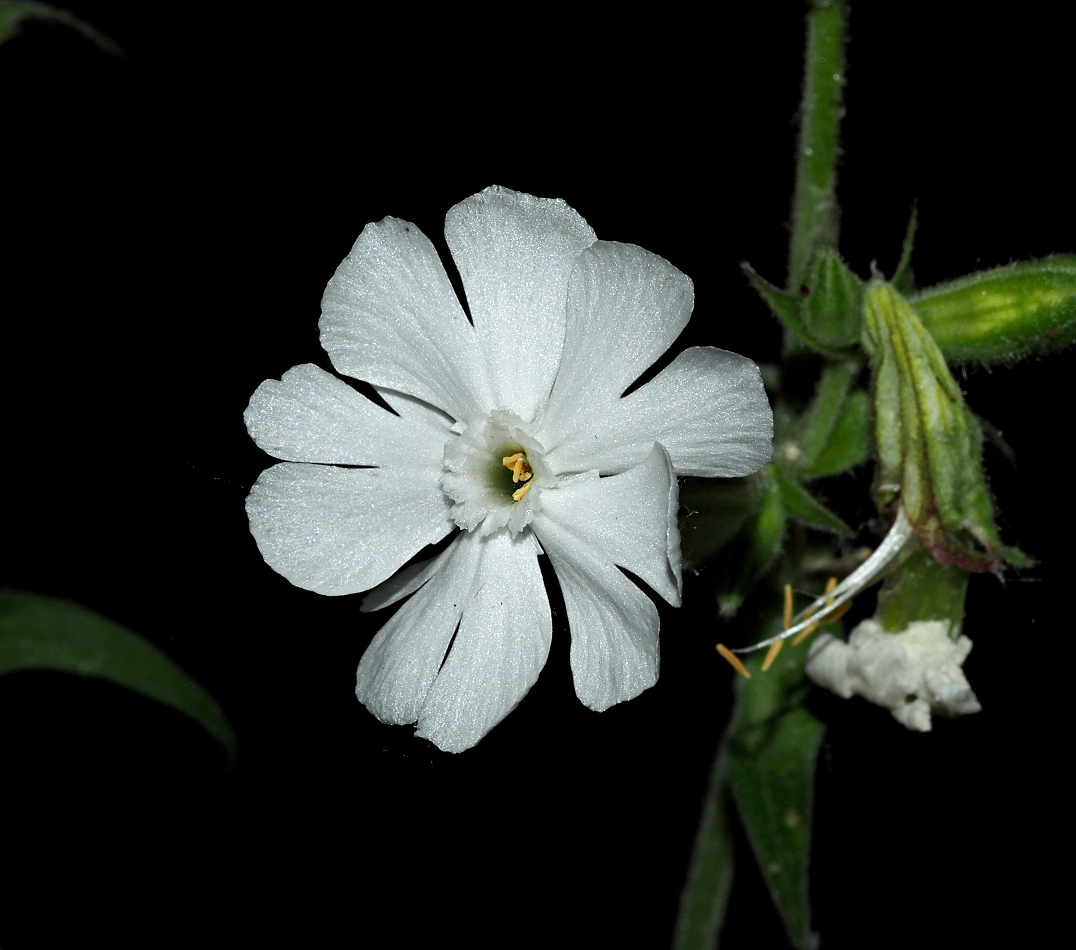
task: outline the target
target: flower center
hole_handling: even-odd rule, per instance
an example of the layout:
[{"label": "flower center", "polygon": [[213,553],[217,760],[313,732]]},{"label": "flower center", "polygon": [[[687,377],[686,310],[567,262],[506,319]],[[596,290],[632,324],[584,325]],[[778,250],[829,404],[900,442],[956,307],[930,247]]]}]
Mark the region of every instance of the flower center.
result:
[{"label": "flower center", "polygon": [[513,413],[497,409],[489,415],[468,421],[458,436],[449,440],[445,447],[442,488],[453,502],[452,518],[463,528],[485,535],[504,527],[516,535],[526,527],[541,508],[541,491],[555,486],[558,481],[544,461],[544,447],[533,438],[529,426]]},{"label": "flower center", "polygon": [[524,452],[520,451],[502,459],[502,464],[512,471],[512,484],[525,483],[522,487],[512,492],[512,498],[514,502],[519,502],[527,493],[533,484],[533,470],[528,461]]}]

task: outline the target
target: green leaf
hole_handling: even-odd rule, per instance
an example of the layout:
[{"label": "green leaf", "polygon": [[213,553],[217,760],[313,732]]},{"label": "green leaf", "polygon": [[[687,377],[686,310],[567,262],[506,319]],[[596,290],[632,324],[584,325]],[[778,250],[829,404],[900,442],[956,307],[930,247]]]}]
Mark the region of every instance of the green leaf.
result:
[{"label": "green leaf", "polygon": [[728,759],[726,744],[722,741],[711,769],[709,783],[681,901],[673,944],[674,950],[715,950],[727,908],[734,872],[734,851],[729,822]]},{"label": "green leaf", "polygon": [[836,251],[828,247],[821,247],[814,254],[805,283],[807,295],[802,298],[800,309],[801,320],[811,337],[828,349],[843,349],[857,345],[861,339],[863,282],[847,267]]},{"label": "green leaf", "polygon": [[970,275],[953,282],[928,289],[912,297],[909,301],[947,360],[1013,360],[1032,354],[1061,349],[1076,340],[1076,256],[1055,256],[1037,262],[1019,263]]},{"label": "green leaf", "polygon": [[815,946],[815,937],[810,928],[809,867],[815,766],[824,726],[802,706],[808,688],[802,669],[807,650],[785,647],[768,672],[761,673],[762,653],[750,654],[745,664],[753,675],[751,679],[736,678],[737,707],[728,745],[730,785],[745,831],[791,943],[799,949]]},{"label": "green leaf", "polygon": [[910,296],[914,291],[914,277],[911,264],[915,237],[918,223],[917,208],[913,207],[908,223],[902,246],[902,252],[891,282],[898,292],[905,296]]},{"label": "green leaf", "polygon": [[855,533],[845,522],[814,499],[787,473],[772,462],[766,469],[778,486],[784,508],[788,515],[809,526],[821,530],[851,536]]},{"label": "green leaf", "polygon": [[804,472],[806,478],[820,478],[840,473],[867,461],[871,454],[871,437],[870,430],[871,414],[869,397],[865,391],[858,389],[851,392],[843,403],[840,414],[825,446],[814,461]]},{"label": "green leaf", "polygon": [[76,30],[85,38],[110,54],[122,56],[123,52],[116,43],[87,23],[66,10],[31,0],[0,0],[0,44],[12,38],[17,32],[23,21],[33,19],[50,22]]},{"label": "green leaf", "polygon": [[850,388],[861,368],[861,363],[854,359],[827,363],[818,382],[812,403],[804,417],[799,442],[800,452],[796,460],[801,468],[809,470],[816,464],[818,458],[830,443],[833,432],[839,420]]},{"label": "green leaf", "polygon": [[948,620],[950,625],[949,635],[954,639],[959,637],[962,626],[969,573],[953,564],[942,565],[937,562],[921,547],[915,547],[888,577],[879,592],[875,618],[886,630],[896,633],[903,631],[914,621]]},{"label": "green leaf", "polygon": [[72,602],[19,591],[0,590],[0,674],[26,670],[50,670],[105,679],[173,708],[194,719],[225,747],[230,759],[234,754],[236,742],[234,733],[220,708],[210,695],[158,649],[129,630]]},{"label": "green leaf", "polygon": [[751,268],[749,264],[743,263],[741,269],[753,287],[768,305],[775,316],[803,342],[818,352],[840,355],[838,351],[826,345],[814,337],[803,322],[801,316],[801,299],[799,295],[794,295],[782,290],[764,279]]},{"label": "green leaf", "polygon": [[684,570],[695,570],[713,558],[740,530],[748,519],[759,510],[763,486],[755,479],[743,478],[739,479],[689,479],[680,486],[680,516],[681,550]]},{"label": "green leaf", "polygon": [[751,586],[771,566],[781,551],[787,527],[787,519],[780,488],[776,480],[765,470],[750,478],[758,485],[759,499],[756,513],[746,524],[735,545],[730,546],[718,560],[719,574],[716,594],[721,616],[728,618],[735,615]]}]

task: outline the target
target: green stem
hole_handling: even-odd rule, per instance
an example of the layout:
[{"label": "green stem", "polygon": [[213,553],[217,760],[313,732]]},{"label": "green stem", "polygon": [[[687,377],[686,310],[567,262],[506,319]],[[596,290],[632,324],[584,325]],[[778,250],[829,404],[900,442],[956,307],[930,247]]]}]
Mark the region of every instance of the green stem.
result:
[{"label": "green stem", "polygon": [[835,194],[841,109],[841,92],[844,81],[844,51],[846,12],[844,0],[813,0],[807,19],[808,26],[796,180],[792,212],[792,234],[789,259],[788,289],[795,292],[804,282],[813,252],[819,246],[837,247],[839,228],[839,212]]},{"label": "green stem", "polygon": [[714,761],[686,882],[681,897],[679,916],[673,941],[673,950],[715,950],[724,919],[732,884],[734,868],[733,843],[729,826],[728,752],[723,739]]}]

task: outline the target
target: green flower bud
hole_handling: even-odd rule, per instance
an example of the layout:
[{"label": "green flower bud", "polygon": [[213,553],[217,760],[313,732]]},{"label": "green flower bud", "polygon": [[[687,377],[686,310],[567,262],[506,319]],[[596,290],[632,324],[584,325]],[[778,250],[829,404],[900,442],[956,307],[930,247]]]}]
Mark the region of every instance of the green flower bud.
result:
[{"label": "green flower bud", "polygon": [[991,360],[1016,359],[1033,353],[1057,349],[1076,340],[1076,257],[1057,256],[1036,262],[1015,264],[975,274],[918,293],[909,300],[921,321],[948,360]]},{"label": "green flower bud", "polygon": [[809,334],[826,348],[839,349],[850,347],[858,343],[861,335],[861,314],[862,282],[847,266],[835,251],[823,246],[813,256],[806,285],[802,290],[806,291],[800,307],[802,322]]},{"label": "green flower bud", "polygon": [[940,564],[955,563],[971,572],[1000,571],[1004,560],[1020,566],[1028,561],[1021,553],[1000,544],[981,464],[981,436],[939,349],[907,301],[885,282],[875,282],[868,288],[864,301],[864,343],[873,363],[873,396],[878,463],[874,491],[880,511],[901,505],[921,544]]}]

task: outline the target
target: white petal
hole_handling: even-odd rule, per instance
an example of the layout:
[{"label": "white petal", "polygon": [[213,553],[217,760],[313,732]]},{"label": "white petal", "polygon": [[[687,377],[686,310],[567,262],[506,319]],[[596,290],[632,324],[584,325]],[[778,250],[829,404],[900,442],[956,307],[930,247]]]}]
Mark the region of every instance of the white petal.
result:
[{"label": "white petal", "polygon": [[625,398],[577,403],[570,417],[570,428],[559,434],[559,439],[544,428],[539,436],[551,447],[545,459],[557,474],[597,469],[604,473],[621,472],[643,460],[657,441],[669,451],[677,475],[743,476],[758,470],[772,458],[773,418],[757,366],[746,358],[716,348],[698,347],[685,350],[660,374]]},{"label": "white petal", "polygon": [[246,505],[251,530],[268,565],[297,586],[323,594],[336,595],[359,592],[380,583],[426,545],[440,540],[453,528],[449,504],[432,473],[423,467],[350,469],[285,462],[264,471],[251,490]]},{"label": "white petal", "polygon": [[578,406],[600,401],[606,403],[615,399],[668,349],[689,321],[695,297],[691,280],[662,258],[634,245],[598,242],[578,255],[573,269],[567,298],[567,327],[561,364],[542,423],[554,431],[563,430]]},{"label": "white petal", "polygon": [[280,380],[265,380],[255,392],[244,415],[248,431],[258,446],[274,457],[289,461],[361,465],[403,464],[411,467],[418,463],[439,469],[444,444],[449,435],[450,420],[433,409],[397,395],[399,416],[386,411],[342,381],[311,363],[290,368]]},{"label": "white petal", "polygon": [[483,549],[474,535],[461,534],[432,562],[424,573],[425,584],[402,606],[376,635],[361,660],[358,668],[356,696],[381,721],[396,724],[416,723],[431,686],[440,668],[464,610],[470,603]]},{"label": "white petal", "polygon": [[546,502],[533,527],[557,575],[565,600],[572,636],[571,659],[577,695],[584,704],[599,711],[634,697],[657,681],[659,616],[650,599],[615,566],[619,565],[639,576],[675,606],[680,603],[680,551],[677,524],[678,490],[669,455],[661,445],[654,445],[643,463],[622,474],[600,479],[590,473],[562,482],[556,491],[547,492]]},{"label": "white petal", "polygon": [[413,395],[445,411],[458,420],[489,409],[490,401],[477,340],[430,240],[414,225],[392,217],[367,226],[328,284],[322,302],[321,341],[338,372],[387,388]]},{"label": "white petal", "polygon": [[543,493],[543,510],[536,518],[534,527],[540,541],[544,539],[547,521],[551,519],[589,548],[640,577],[673,606],[680,606],[681,580],[680,538],[677,523],[678,486],[669,455],[661,445],[655,444],[644,462],[621,474],[600,479],[595,472],[564,480],[556,490]]},{"label": "white petal", "polygon": [[461,535],[482,549],[481,565],[474,579],[474,594],[463,613],[454,643],[444,664],[433,683],[419,716],[416,734],[429,739],[444,751],[459,752],[471,747],[516,707],[536,680],[548,657],[551,634],[551,616],[548,597],[537,561],[537,548],[529,532],[512,538],[506,531],[484,538]]},{"label": "white petal", "polygon": [[583,219],[562,200],[543,199],[493,186],[453,207],[446,216],[445,235],[463,282],[472,318],[484,353],[494,401],[488,408],[510,409],[526,421],[531,421],[548,396],[559,362],[564,338],[566,293],[573,262],[580,251],[594,242],[596,236]]}]

